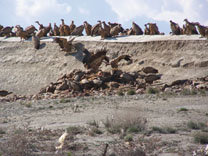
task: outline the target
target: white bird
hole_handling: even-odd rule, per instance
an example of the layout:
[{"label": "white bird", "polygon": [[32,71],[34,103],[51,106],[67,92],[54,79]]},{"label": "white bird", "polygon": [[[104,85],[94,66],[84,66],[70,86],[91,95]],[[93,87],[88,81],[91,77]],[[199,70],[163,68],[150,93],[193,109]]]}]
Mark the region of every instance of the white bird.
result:
[{"label": "white bird", "polygon": [[68,135],[67,131],[65,131],[58,140],[58,143],[59,141],[60,145],[55,147],[57,148],[55,149],[59,150],[63,148],[64,142],[66,138]]}]

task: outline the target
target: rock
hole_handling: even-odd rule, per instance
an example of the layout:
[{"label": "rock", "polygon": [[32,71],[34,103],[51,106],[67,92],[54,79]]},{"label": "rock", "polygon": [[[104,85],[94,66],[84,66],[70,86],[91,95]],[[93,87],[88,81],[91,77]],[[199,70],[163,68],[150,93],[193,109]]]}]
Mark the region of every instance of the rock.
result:
[{"label": "rock", "polygon": [[115,88],[119,88],[120,84],[119,86],[119,83],[115,82],[109,82],[108,84],[109,88],[112,88],[110,89]]},{"label": "rock", "polygon": [[57,84],[56,90],[65,90],[69,88],[69,87],[66,80],[65,81],[58,85]]},{"label": "rock", "polygon": [[179,80],[173,81],[170,85],[170,86],[181,85],[185,84],[188,80],[189,79],[185,79],[183,80]]},{"label": "rock", "polygon": [[98,79],[94,79],[93,82],[95,85],[102,85],[103,82],[102,81]]},{"label": "rock", "polygon": [[195,66],[198,67],[207,67],[208,65],[208,61],[203,61],[195,63]]},{"label": "rock", "polygon": [[145,92],[144,88],[141,88],[136,90],[136,94],[143,94]]},{"label": "rock", "polygon": [[142,68],[142,71],[147,74],[152,73],[158,73],[158,70],[152,67],[146,67]]},{"label": "rock", "polygon": [[175,62],[171,63],[171,67],[175,68],[180,67],[181,63],[182,60],[183,62],[183,59],[180,59]]},{"label": "rock", "polygon": [[6,96],[12,93],[13,92],[9,92],[5,90],[0,90],[0,96]]},{"label": "rock", "polygon": [[47,87],[46,88],[46,92],[54,93],[54,92],[56,88],[56,86],[52,83]]},{"label": "rock", "polygon": [[208,89],[208,84],[200,84],[195,87],[198,89]]},{"label": "rock", "polygon": [[133,76],[128,73],[124,73],[119,76],[121,77],[123,81],[129,82],[130,81],[134,81],[135,80]]},{"label": "rock", "polygon": [[88,84],[90,82],[86,79],[84,79],[79,82],[82,84]]},{"label": "rock", "polygon": [[152,84],[153,82],[154,81],[159,80],[161,77],[161,75],[151,74],[148,75],[144,77],[146,78],[144,78],[146,83],[148,83]]},{"label": "rock", "polygon": [[140,65],[144,64],[144,61],[143,60],[138,63]]},{"label": "rock", "polygon": [[185,68],[193,67],[194,66],[194,62],[189,62],[184,64],[181,66]]},{"label": "rock", "polygon": [[80,85],[76,82],[72,82],[74,81],[70,82],[68,83],[70,83],[70,87],[68,88],[71,88],[75,91],[81,91],[81,89]]}]

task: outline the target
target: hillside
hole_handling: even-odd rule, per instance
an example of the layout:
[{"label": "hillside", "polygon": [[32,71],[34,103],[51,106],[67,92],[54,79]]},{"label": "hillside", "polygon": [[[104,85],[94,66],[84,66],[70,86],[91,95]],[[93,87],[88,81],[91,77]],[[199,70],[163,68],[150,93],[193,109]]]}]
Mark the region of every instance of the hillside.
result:
[{"label": "hillside", "polygon": [[[100,40],[100,37],[89,37],[85,36],[81,37],[76,37],[74,43],[81,43],[90,51],[95,51],[99,49],[105,48],[109,51],[107,55],[113,58],[122,54],[128,54],[132,56],[133,61],[134,62],[128,65],[124,62],[120,63],[122,64],[121,69],[127,71],[137,71],[146,66],[152,66],[158,69],[161,74],[163,74],[161,81],[166,83],[170,83],[175,80],[188,78],[189,79],[205,76],[207,76],[208,70],[208,41],[205,39],[197,35],[187,36],[186,35],[174,36],[167,35],[163,36],[157,35],[159,36],[135,36],[119,37],[106,40]],[[36,50],[34,49],[31,41],[19,42],[19,38],[7,38],[9,39],[0,38],[0,89],[8,90],[18,94],[36,94],[42,87],[47,85],[51,82],[56,81],[61,74],[69,73],[72,69],[84,69],[81,61],[82,59],[82,52],[80,51],[71,55],[66,56],[65,52],[61,51],[57,43],[52,42],[52,38],[44,38],[40,41],[42,45],[40,50]],[[102,67],[102,69],[108,70],[110,67]]]}]

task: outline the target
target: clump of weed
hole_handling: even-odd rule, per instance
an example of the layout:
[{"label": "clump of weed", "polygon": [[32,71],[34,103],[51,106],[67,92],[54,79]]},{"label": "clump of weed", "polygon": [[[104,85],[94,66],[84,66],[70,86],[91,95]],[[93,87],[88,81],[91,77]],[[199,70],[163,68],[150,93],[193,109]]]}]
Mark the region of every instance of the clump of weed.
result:
[{"label": "clump of weed", "polygon": [[36,150],[35,147],[36,149],[35,145],[31,144],[33,143],[31,139],[27,130],[23,129],[15,129],[9,136],[9,137],[6,142],[0,143],[0,153],[3,153],[4,155],[19,156],[30,156],[32,155],[32,151]]},{"label": "clump of weed", "polygon": [[206,126],[206,124],[199,122],[200,123],[196,122],[190,121],[187,123],[187,127],[194,130],[204,129]]},{"label": "clump of weed", "polygon": [[69,135],[74,135],[79,134],[83,132],[82,129],[83,131],[83,127],[73,126],[71,126],[67,128],[67,133],[71,134]]},{"label": "clump of weed", "polygon": [[145,120],[139,116],[134,114],[131,114],[131,116],[128,112],[128,114],[123,114],[115,115],[115,118],[111,119],[107,118],[104,124],[108,131],[109,132],[113,134],[118,133],[124,133],[126,132],[131,133],[135,133],[140,132],[145,129],[146,120]]},{"label": "clump of weed", "polygon": [[179,109],[178,112],[187,112],[188,110],[189,109],[183,107]]},{"label": "clump of weed", "polygon": [[146,91],[148,94],[155,94],[159,93],[159,90],[157,88],[149,87],[148,87]]},{"label": "clump of weed", "polygon": [[126,142],[134,141],[133,140],[133,136],[130,134],[129,134],[125,136],[124,139]]},{"label": "clump of weed", "polygon": [[117,93],[118,96],[124,96],[124,94],[122,90],[119,90]]},{"label": "clump of weed", "polygon": [[96,127],[98,128],[99,127],[99,123],[97,121],[93,120],[94,121],[90,121],[86,124],[90,124],[88,125]]},{"label": "clump of weed", "polygon": [[196,95],[197,94],[197,90],[193,89],[184,88],[181,92],[182,95]]},{"label": "clump of weed", "polygon": [[62,98],[60,101],[60,103],[68,103],[72,101],[69,99]]},{"label": "clump of weed", "polygon": [[135,95],[136,93],[134,89],[130,89],[127,91],[127,95]]},{"label": "clump of weed", "polygon": [[32,102],[30,101],[20,101],[20,104],[28,108],[32,107]]},{"label": "clump of weed", "polygon": [[196,133],[194,136],[194,138],[195,142],[203,144],[208,144],[208,133],[202,132],[198,132],[200,133]]},{"label": "clump of weed", "polygon": [[94,126],[91,130],[90,128],[89,135],[91,136],[95,136],[95,134],[98,134],[99,135],[103,133],[99,128],[95,127]]},{"label": "clump of weed", "polygon": [[176,129],[169,127],[161,127],[153,126],[152,129],[152,131],[164,134],[172,134],[176,133]]}]

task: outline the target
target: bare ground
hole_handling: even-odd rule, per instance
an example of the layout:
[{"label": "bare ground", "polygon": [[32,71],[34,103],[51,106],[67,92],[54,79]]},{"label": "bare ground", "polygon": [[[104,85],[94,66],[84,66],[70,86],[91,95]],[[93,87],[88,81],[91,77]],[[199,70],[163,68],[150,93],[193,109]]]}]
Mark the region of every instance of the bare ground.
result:
[{"label": "bare ground", "polygon": [[[70,152],[76,155],[101,155],[107,142],[109,146],[108,154],[112,153],[118,150],[131,151],[136,147],[145,151],[147,155],[163,155],[168,153],[171,155],[190,155],[196,150],[204,147],[205,146],[194,141],[194,135],[202,131],[207,134],[208,114],[208,97],[200,95],[179,96],[162,94],[162,95],[147,95],[119,96],[100,96],[50,100],[28,101],[18,101],[11,103],[1,103],[1,107],[0,126],[2,131],[5,131],[5,134],[1,134],[1,142],[5,143],[5,139],[10,135],[11,131],[19,127],[28,130],[25,135],[31,133],[29,138],[34,135],[38,141],[38,136],[43,134],[43,138],[47,137],[47,139],[34,142],[38,149],[33,153],[42,155],[46,154],[55,155],[55,147],[57,144],[58,139],[67,128],[72,127],[79,127],[81,132],[77,134],[73,133],[72,137],[66,140],[63,151],[56,155],[66,155]],[[138,123],[145,128],[143,130],[135,133],[127,132],[124,134],[120,132],[113,134],[109,132],[105,125],[108,119],[111,122],[118,119],[124,122],[129,120],[142,121]],[[190,121],[194,123],[203,123],[205,127],[196,129],[189,127],[188,124]],[[127,135],[133,136],[133,141],[124,140]],[[101,134],[96,134],[97,132],[92,128],[96,126],[101,132]],[[40,145],[48,148],[41,150]],[[75,105],[79,108],[74,112]],[[72,146],[80,146],[76,148]],[[153,146],[150,150],[149,146]],[[126,147],[123,150],[122,146]]]}]

